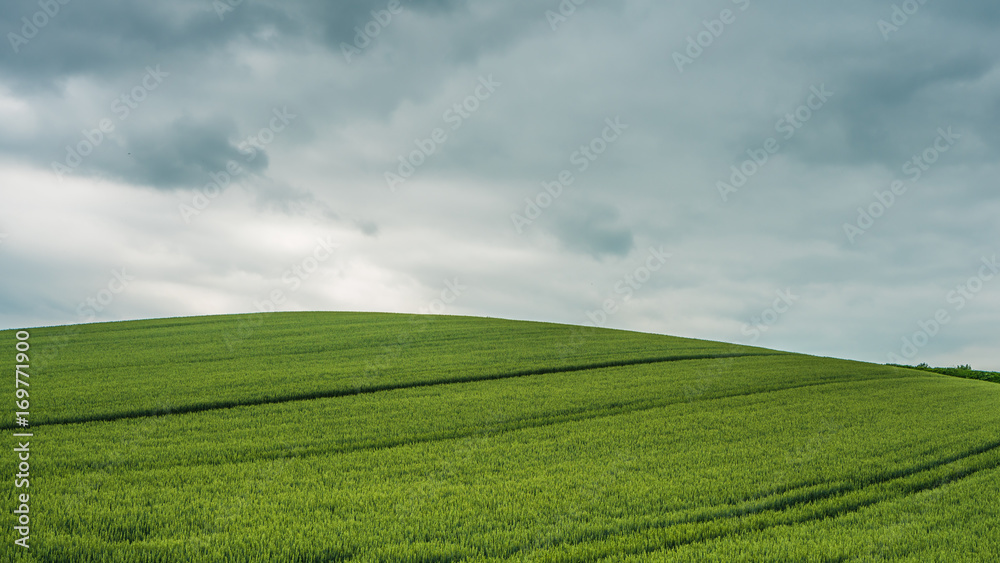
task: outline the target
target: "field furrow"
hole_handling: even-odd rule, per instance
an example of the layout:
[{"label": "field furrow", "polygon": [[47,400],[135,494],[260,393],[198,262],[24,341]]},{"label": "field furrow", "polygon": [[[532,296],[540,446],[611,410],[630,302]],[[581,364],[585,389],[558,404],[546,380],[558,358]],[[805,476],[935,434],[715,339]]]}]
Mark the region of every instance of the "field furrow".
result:
[{"label": "field furrow", "polygon": [[[584,365],[556,366],[509,373],[490,373],[479,375],[469,375],[457,374],[446,379],[413,381],[351,389],[336,388],[301,394],[262,399],[253,399],[194,403],[173,407],[128,411],[95,415],[77,415],[71,418],[44,419],[33,426],[45,426],[94,422],[105,422],[162,416],[166,414],[185,414],[235,408],[278,404],[329,398],[345,397],[390,391],[427,387],[509,379],[532,376],[588,371],[611,367],[622,367],[685,361],[728,359],[756,356],[769,356],[778,354],[757,353],[753,354],[717,354],[687,355],[602,362]],[[14,428],[13,423],[7,423],[6,428]]]}]

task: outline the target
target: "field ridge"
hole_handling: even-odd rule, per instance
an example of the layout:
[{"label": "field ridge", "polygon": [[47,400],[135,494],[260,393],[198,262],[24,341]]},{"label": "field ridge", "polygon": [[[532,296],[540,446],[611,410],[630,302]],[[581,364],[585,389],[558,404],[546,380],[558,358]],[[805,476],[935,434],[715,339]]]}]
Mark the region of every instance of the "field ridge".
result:
[{"label": "field ridge", "polygon": [[[346,397],[397,390],[486,381],[492,381],[532,376],[621,367],[684,361],[787,355],[785,352],[769,353],[703,354],[636,359],[526,370],[506,373],[466,376],[456,376],[440,379],[403,382],[395,384],[371,385],[354,389],[334,389],[297,394],[273,398],[224,401],[183,405],[164,410],[150,409],[76,417],[55,418],[34,423],[35,427],[96,422],[109,422],[166,415],[195,413],[249,406],[258,406],[330,398]],[[17,427],[12,423],[0,424],[0,429],[12,429]]]}]

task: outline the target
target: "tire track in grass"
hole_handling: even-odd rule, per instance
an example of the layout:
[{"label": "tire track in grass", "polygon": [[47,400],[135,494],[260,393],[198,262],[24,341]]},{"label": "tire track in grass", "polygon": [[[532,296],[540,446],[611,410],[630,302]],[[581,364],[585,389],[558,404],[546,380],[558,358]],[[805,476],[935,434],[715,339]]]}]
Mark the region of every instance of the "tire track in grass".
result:
[{"label": "tire track in grass", "polygon": [[[799,356],[793,353],[769,353],[699,354],[600,362],[570,366],[563,366],[475,376],[457,376],[445,378],[371,386],[357,389],[344,388],[295,394],[280,397],[242,400],[238,399],[176,406],[165,413],[152,408],[131,411],[52,419],[32,423],[33,427],[52,425],[77,424],[90,422],[126,420],[140,418],[194,413],[248,406],[266,405],[327,398],[346,397],[389,391],[484,381],[488,381],[609,368],[686,361],[754,357],[785,356]],[[14,429],[13,423],[0,424],[0,429]]]},{"label": "tire track in grass", "polygon": [[[645,548],[604,550],[613,555],[601,555],[599,561],[616,561],[624,554],[634,555],[671,552],[683,547],[744,533],[765,530],[782,526],[793,526],[829,518],[834,518],[882,502],[894,501],[929,490],[933,490],[985,471],[1000,469],[1000,458],[980,467],[955,471],[948,477],[935,479],[923,484],[902,484],[907,490],[900,496],[863,498],[843,506],[818,507],[813,515],[798,519],[789,518],[776,522],[757,522],[744,527],[738,527],[739,519],[757,517],[764,518],[769,511],[777,514],[807,507],[810,503],[830,500],[856,493],[862,494],[873,488],[884,488],[892,485],[894,481],[920,476],[920,471],[903,477],[876,481],[856,488],[842,487],[831,494],[809,493],[798,499],[779,499],[770,506],[747,509],[728,509],[716,517],[698,516],[691,518],[682,518],[664,523],[628,526],[620,532],[603,530],[589,533],[591,537],[572,542],[563,542],[560,546],[590,546],[589,539],[597,539],[607,543],[631,534],[635,542],[645,544]],[[682,534],[690,537],[664,541],[658,545],[649,545],[657,539],[637,535],[643,532],[662,531],[679,526],[689,526],[688,532]],[[722,522],[720,527],[729,526],[729,530],[707,533],[692,526]],[[509,559],[527,550],[518,547],[511,554],[499,556]],[[574,561],[578,560],[565,555],[552,561]],[[945,464],[935,466],[931,471],[949,465]]]},{"label": "tire track in grass", "polygon": [[[724,509],[713,507],[701,515],[668,519],[653,523],[627,525],[618,530],[599,530],[588,533],[590,537],[560,544],[563,548],[579,546],[583,550],[595,540],[609,543],[631,535],[634,541],[647,547],[613,551],[614,556],[670,552],[679,548],[742,533],[765,530],[781,526],[792,526],[844,515],[881,502],[893,501],[962,480],[984,471],[1000,469],[1000,441],[995,441],[943,459],[877,475],[867,479],[857,486],[852,486],[851,480],[792,495],[782,494],[775,498],[747,505],[729,505]],[[688,531],[678,533],[681,537],[664,541],[658,545],[649,545],[657,539],[639,535],[645,532],[665,531],[671,528],[689,526]],[[978,456],[989,456],[970,467],[958,467],[941,477],[932,478],[937,471]],[[740,527],[740,520],[747,518],[765,519],[769,513],[776,515],[778,522],[750,522],[748,526]],[[817,504],[812,514],[798,519],[793,511],[806,508],[813,503]],[[902,489],[902,494],[890,496],[876,496],[879,489]],[[516,547],[512,552],[499,556],[510,559],[526,550]],[[697,525],[719,523],[715,531],[699,529]],[[823,507],[823,501],[835,502],[839,497],[843,502]],[[567,556],[556,561],[575,560]],[[610,554],[600,560],[609,560]],[[861,497],[852,500],[851,496]]]},{"label": "tire track in grass", "polygon": [[[346,455],[357,452],[382,450],[452,440],[460,440],[483,435],[484,429],[478,428],[434,433],[430,432],[407,439],[384,440],[378,441],[370,440],[353,445],[325,447],[313,447],[297,451],[292,454],[269,455],[265,452],[255,452],[253,458],[228,458],[210,459],[193,463],[188,462],[166,463],[162,460],[156,460],[156,468],[175,467],[191,467],[232,464],[295,458],[309,458],[327,455]],[[561,424],[621,416],[678,405],[691,404],[691,400],[687,399],[656,401],[640,399],[626,402],[619,401],[592,408],[566,409],[539,416],[523,417],[512,420],[510,424],[489,428],[489,433],[498,434],[546,427]],[[705,402],[788,391],[806,388],[847,383],[902,380],[909,377],[880,377],[859,379],[822,381],[784,387],[744,391],[725,395],[709,396],[696,400]],[[762,495],[753,498],[764,498],[818,483],[810,483],[785,488],[775,493]],[[66,465],[65,468],[76,470],[94,468],[90,465]],[[252,408],[265,405],[248,405],[235,408]]]},{"label": "tire track in grass", "polygon": [[[489,429],[495,434],[499,434],[546,427],[569,423],[621,416],[678,405],[688,404],[693,401],[685,399],[666,401],[639,400],[613,403],[596,408],[587,408],[563,411],[559,414],[516,419],[521,424],[513,424]],[[406,440],[397,440],[360,444],[358,446],[339,449],[329,449],[317,448],[286,457],[314,457],[326,455],[343,455],[363,451],[372,451],[452,440],[458,440],[479,436],[484,432],[478,428],[463,432],[459,431],[442,433]],[[777,388],[740,392],[724,395],[706,397],[698,400],[705,402],[773,393],[827,385],[908,379],[908,377],[887,377],[844,380],[823,381]],[[264,458],[260,457],[250,460],[219,463],[237,463],[262,459],[278,459],[286,455],[273,458]],[[798,486],[781,491],[782,493],[802,486]]]},{"label": "tire track in grass", "polygon": [[[923,483],[898,483],[896,488],[903,488],[902,494],[891,496],[873,496],[873,492],[866,497],[838,506],[818,509],[813,515],[796,520],[792,519],[782,522],[757,524],[728,533],[723,533],[710,537],[695,540],[662,549],[643,550],[647,553],[658,551],[672,551],[684,545],[690,545],[750,531],[761,531],[784,526],[794,526],[831,518],[836,518],[884,502],[894,502],[925,491],[937,490],[946,485],[959,482],[982,472],[1000,469],[1000,458],[991,463],[987,462],[978,467],[957,469],[944,477],[929,480],[925,478]],[[894,485],[893,481],[902,481],[912,478],[920,478],[921,474],[917,473],[897,479],[875,483],[870,486],[850,490],[832,497],[846,496],[852,493],[864,493],[873,488],[888,488]],[[944,464],[924,473],[929,473],[946,465]],[[829,496],[819,500],[830,500]],[[790,506],[790,510],[801,506]]]},{"label": "tire track in grass", "polygon": [[[825,488],[815,485],[805,485],[819,489],[790,495],[785,491],[771,497],[766,503],[747,504],[763,497],[755,497],[742,502],[729,504],[726,509],[714,508],[714,516],[706,514],[678,518],[671,522],[632,526],[620,531],[606,531],[602,533],[593,533],[595,538],[606,539],[687,524],[694,526],[720,520],[729,520],[728,526],[732,529],[708,535],[695,528],[686,533],[687,537],[668,545],[658,545],[646,550],[633,550],[628,552],[635,553],[667,551],[732,535],[775,527],[802,524],[823,518],[834,517],[881,502],[900,499],[900,495],[873,497],[874,492],[866,493],[869,498],[849,499],[850,493],[861,493],[892,481],[926,472],[1000,448],[999,441],[941,459],[866,479],[861,486],[852,487],[850,481],[830,485]],[[902,487],[910,489],[903,496],[938,487],[947,482],[953,482],[982,471],[1000,466],[1000,460],[989,467],[967,468],[950,472],[947,478],[924,483],[902,483]],[[645,401],[610,404],[607,410],[593,415],[576,417],[574,421],[616,416],[677,404],[681,401],[635,406]],[[890,378],[843,379],[819,382],[776,389],[767,389],[730,395],[705,397],[705,401],[722,400],[727,398],[780,392],[785,390],[834,384],[909,378],[905,376]],[[818,513],[797,520],[791,511],[813,502],[819,502],[845,496],[849,503],[840,502],[828,507],[818,506]],[[750,522],[746,525],[739,519],[756,515],[764,518],[768,512],[775,512],[786,521],[772,523]],[[526,428],[558,424],[572,420],[539,420]],[[436,438],[443,441],[463,436]],[[515,431],[521,428],[510,428],[497,431]],[[585,539],[571,544],[586,543]]]}]

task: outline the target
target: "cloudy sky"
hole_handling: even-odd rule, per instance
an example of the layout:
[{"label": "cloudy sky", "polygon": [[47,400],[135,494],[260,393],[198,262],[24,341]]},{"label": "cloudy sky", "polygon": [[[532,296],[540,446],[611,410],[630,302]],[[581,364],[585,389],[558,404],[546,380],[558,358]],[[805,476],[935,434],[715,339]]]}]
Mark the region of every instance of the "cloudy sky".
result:
[{"label": "cloudy sky", "polygon": [[266,310],[350,310],[462,314],[602,326],[701,338],[884,363],[890,359],[1000,370],[1000,196],[1000,4],[992,0],[945,2],[738,0],[659,2],[632,0],[385,0],[358,2],[239,0],[134,1],[16,0],[0,4],[0,191],[0,324],[3,328]]}]

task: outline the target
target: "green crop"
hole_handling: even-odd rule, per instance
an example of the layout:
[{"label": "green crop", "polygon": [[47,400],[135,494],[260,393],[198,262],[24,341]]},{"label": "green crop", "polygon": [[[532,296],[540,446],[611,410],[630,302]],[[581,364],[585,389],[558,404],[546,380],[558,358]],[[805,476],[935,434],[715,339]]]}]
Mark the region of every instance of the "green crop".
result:
[{"label": "green crop", "polygon": [[[247,316],[190,318],[33,329],[33,410],[32,549],[28,555],[8,541],[0,549],[2,560],[46,562],[325,561],[990,561],[1000,550],[1000,432],[1000,385],[921,371],[640,333],[488,319],[349,313],[301,313]],[[16,473],[12,455],[0,456],[2,475]],[[13,507],[16,490],[8,484],[2,502]]]}]

